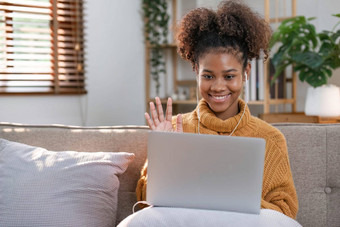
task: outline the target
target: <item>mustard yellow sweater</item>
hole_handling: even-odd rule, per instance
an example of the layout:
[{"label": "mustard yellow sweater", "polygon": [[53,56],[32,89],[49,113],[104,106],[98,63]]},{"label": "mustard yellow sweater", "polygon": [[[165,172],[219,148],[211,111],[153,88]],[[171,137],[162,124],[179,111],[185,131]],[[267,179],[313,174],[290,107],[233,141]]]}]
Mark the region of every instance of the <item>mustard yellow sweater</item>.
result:
[{"label": "mustard yellow sweater", "polygon": [[[261,208],[272,209],[281,212],[290,217],[295,219],[298,211],[298,200],[291,172],[286,143],[284,136],[280,131],[267,123],[251,115],[247,106],[243,117],[233,136],[253,137],[264,138],[266,141],[266,149],[264,169],[262,192]],[[239,105],[240,113],[224,121],[215,116],[208,106],[206,102],[202,99],[199,104],[200,124],[200,134],[229,135],[233,130],[241,117],[245,104],[243,100],[239,100]],[[197,133],[198,118],[197,109],[190,113],[183,114],[183,131],[189,133]],[[141,177],[137,185],[136,192],[138,201],[146,199],[147,172],[147,161],[141,172]],[[173,117],[173,126],[176,127],[176,117]]]}]

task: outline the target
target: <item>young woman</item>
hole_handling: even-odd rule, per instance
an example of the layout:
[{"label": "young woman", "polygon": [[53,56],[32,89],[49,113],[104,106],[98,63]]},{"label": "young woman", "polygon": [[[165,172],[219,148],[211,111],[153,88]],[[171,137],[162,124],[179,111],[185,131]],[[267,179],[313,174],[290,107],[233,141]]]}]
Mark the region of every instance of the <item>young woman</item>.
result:
[{"label": "young woman", "polygon": [[[266,150],[262,194],[261,208],[275,210],[282,213],[291,218],[295,219],[298,209],[298,202],[290,167],[285,138],[280,131],[261,120],[251,115],[246,103],[240,97],[243,85],[250,75],[250,61],[254,58],[259,58],[262,50],[266,60],[268,56],[268,44],[271,34],[271,29],[264,19],[254,12],[247,6],[237,1],[226,1],[221,3],[216,11],[205,8],[194,9],[184,16],[180,23],[177,33],[176,39],[180,56],[186,60],[190,61],[197,76],[198,87],[202,98],[193,112],[172,117],[172,99],[168,99],[165,117],[159,98],[156,98],[156,105],[150,102],[151,118],[147,112],[145,116],[149,126],[153,130],[208,134],[227,136],[260,137],[266,139]],[[147,163],[146,163],[136,189],[138,200],[145,200],[147,180]]]}]

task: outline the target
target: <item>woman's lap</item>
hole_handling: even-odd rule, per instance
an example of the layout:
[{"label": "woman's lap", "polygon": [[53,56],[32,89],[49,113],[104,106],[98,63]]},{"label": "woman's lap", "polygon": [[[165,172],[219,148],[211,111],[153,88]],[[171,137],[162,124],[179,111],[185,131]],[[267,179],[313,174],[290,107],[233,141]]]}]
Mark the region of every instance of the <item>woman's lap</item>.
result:
[{"label": "woman's lap", "polygon": [[180,208],[150,207],[152,208],[146,208],[129,216],[120,223],[117,227],[136,227],[134,226],[143,227],[151,227],[155,226],[159,227],[164,226],[172,226],[176,227],[185,226],[252,226],[260,227],[283,226],[302,227],[296,221],[281,213],[273,210],[265,209],[261,209],[260,215],[249,214],[230,212],[207,210],[190,209]]}]

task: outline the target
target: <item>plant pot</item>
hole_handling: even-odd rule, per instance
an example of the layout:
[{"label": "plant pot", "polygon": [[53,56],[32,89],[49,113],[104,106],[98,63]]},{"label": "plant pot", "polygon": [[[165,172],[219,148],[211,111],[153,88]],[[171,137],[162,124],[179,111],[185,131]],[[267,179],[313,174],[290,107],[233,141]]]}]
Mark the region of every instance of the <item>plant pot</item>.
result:
[{"label": "plant pot", "polygon": [[310,87],[309,87],[307,91],[307,94],[305,106],[305,114],[308,115],[312,116],[331,117],[336,117],[340,116],[340,88],[334,85],[324,85],[322,86],[316,88]]}]

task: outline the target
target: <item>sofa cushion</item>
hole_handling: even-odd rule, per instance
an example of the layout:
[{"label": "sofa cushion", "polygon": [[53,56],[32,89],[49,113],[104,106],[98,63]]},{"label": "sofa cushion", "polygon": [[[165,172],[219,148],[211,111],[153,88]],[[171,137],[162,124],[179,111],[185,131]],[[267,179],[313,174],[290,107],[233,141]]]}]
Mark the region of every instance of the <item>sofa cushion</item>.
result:
[{"label": "sofa cushion", "polygon": [[0,226],[114,226],[116,219],[119,183],[118,176],[123,173],[134,158],[134,154],[123,152],[84,152],[68,151],[56,152],[6,140],[0,138]]}]

